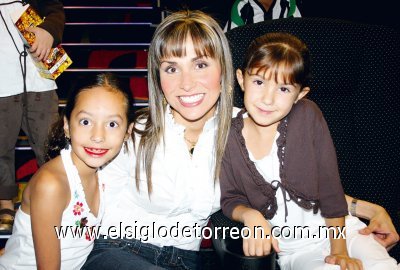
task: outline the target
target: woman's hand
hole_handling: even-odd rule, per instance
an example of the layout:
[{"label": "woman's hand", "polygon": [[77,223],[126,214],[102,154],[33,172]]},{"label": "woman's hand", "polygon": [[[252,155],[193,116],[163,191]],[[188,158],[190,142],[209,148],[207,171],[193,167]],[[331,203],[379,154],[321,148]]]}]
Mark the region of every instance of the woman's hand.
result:
[{"label": "woman's hand", "polygon": [[[357,217],[369,220],[369,225],[365,228],[359,231],[360,234],[367,235],[373,233],[374,238],[383,246],[388,250],[395,246],[399,239],[399,235],[396,230],[389,215],[386,210],[382,207],[376,204],[361,200],[357,200],[355,211]],[[346,196],[346,200],[350,209],[353,198],[347,195]]]},{"label": "woman's hand", "polygon": [[369,224],[366,228],[360,230],[359,233],[364,235],[368,235],[372,233],[375,239],[383,246],[388,250],[389,250],[395,246],[399,240],[399,235],[396,230],[394,226],[390,217],[384,208],[377,206],[375,213],[371,218]]}]

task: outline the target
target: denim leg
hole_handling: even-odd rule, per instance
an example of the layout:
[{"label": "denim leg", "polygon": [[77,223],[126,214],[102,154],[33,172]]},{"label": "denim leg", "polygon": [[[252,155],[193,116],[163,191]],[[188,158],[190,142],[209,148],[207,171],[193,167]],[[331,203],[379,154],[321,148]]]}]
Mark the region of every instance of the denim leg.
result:
[{"label": "denim leg", "polygon": [[124,249],[112,249],[108,250],[89,258],[87,262],[82,269],[87,270],[124,270],[142,270],[146,269],[151,270],[161,270],[165,268],[157,266],[148,261],[144,258],[139,255],[131,253]]},{"label": "denim leg", "polygon": [[170,246],[162,247],[162,252],[156,264],[168,269],[175,270],[197,270],[201,268],[200,258],[199,253],[195,251],[185,250]]},{"label": "denim leg", "polygon": [[165,269],[182,270],[200,270],[200,258],[199,253],[195,251],[185,250],[180,249],[172,246],[159,247],[148,243],[143,243],[138,240],[133,240],[137,242],[135,244],[131,243],[131,251],[139,255],[144,258],[148,261]]},{"label": "denim leg", "polygon": [[136,240],[112,239],[104,239],[100,238],[95,240],[94,247],[87,260],[82,268],[84,270],[93,270],[97,269],[118,270],[140,270],[144,269],[155,270],[165,269],[155,265],[139,254],[141,250],[141,242]]},{"label": "denim leg", "polygon": [[101,237],[95,240],[94,247],[82,269],[85,270],[105,269],[110,270],[118,269],[125,270],[140,270],[144,269],[157,270],[165,269],[182,270],[196,270],[200,269],[200,257],[198,252],[179,249],[171,246],[161,247],[156,246],[133,239],[104,239]]}]

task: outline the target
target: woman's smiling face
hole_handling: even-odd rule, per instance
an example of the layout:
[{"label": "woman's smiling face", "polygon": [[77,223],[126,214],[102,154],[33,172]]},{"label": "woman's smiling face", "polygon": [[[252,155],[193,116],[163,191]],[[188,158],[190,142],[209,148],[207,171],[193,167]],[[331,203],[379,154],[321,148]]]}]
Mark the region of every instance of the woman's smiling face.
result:
[{"label": "woman's smiling face", "polygon": [[181,57],[169,57],[161,60],[160,73],[161,88],[168,103],[173,108],[175,120],[179,123],[190,122],[195,122],[199,120],[206,120],[214,114],[221,91],[221,68],[220,64],[216,59],[202,55],[197,55],[195,51],[193,43],[189,36],[186,42],[186,54]]}]

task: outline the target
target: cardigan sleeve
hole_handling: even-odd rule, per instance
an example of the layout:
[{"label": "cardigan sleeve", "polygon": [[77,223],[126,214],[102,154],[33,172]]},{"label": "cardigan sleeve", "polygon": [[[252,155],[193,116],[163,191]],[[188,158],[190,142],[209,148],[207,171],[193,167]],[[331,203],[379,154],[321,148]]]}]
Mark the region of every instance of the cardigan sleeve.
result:
[{"label": "cardigan sleeve", "polygon": [[[39,12],[41,16],[45,18],[43,23],[38,26],[43,29],[50,33],[54,37],[53,47],[57,46],[61,42],[64,29],[65,19],[65,15],[63,5],[60,1],[56,0],[41,0],[37,1],[38,6],[37,7]],[[35,1],[32,1],[33,5]]]},{"label": "cardigan sleeve", "polygon": [[232,139],[232,136],[229,137],[225,151],[222,161],[220,175],[221,199],[221,207],[224,214],[228,217],[232,219],[232,214],[235,207],[242,205],[250,207],[249,202],[244,190],[240,177],[236,177],[232,166],[232,162],[231,158],[235,158],[231,156],[232,152],[232,148],[237,147]]},{"label": "cardigan sleeve", "polygon": [[348,213],[348,208],[340,178],[337,160],[336,151],[331,137],[327,123],[318,107],[316,106],[318,112],[315,117],[316,117],[314,134],[315,136],[316,149],[317,159],[316,157],[317,165],[317,173],[319,197],[319,203],[321,211],[321,215],[326,218],[333,218],[346,216]]}]

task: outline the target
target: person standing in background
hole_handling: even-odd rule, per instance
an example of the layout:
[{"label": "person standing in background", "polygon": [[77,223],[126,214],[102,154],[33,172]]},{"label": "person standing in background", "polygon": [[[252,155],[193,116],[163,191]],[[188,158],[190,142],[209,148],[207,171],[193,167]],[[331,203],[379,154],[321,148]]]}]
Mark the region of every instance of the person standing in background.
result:
[{"label": "person standing in background", "polygon": [[232,29],[243,25],[260,22],[273,19],[285,18],[294,17],[301,17],[300,11],[297,4],[296,5],[296,0],[236,0],[232,6],[230,18],[227,22],[224,29],[225,32]]},{"label": "person standing in background", "polygon": [[56,0],[36,0],[26,1],[46,20],[38,26],[29,29],[35,36],[35,41],[29,49],[25,48],[21,38],[9,15],[16,10],[21,8],[24,3],[20,1],[14,1],[0,0],[0,83],[0,134],[0,233],[11,233],[15,213],[12,199],[17,195],[18,188],[15,182],[15,146],[21,128],[29,138],[29,142],[35,154],[39,166],[44,163],[44,146],[50,125],[54,122],[58,114],[58,97],[56,92],[57,86],[54,80],[46,79],[40,76],[31,57],[27,55],[28,50],[39,60],[47,59],[51,49],[61,42],[65,21],[64,9],[62,3]]}]

